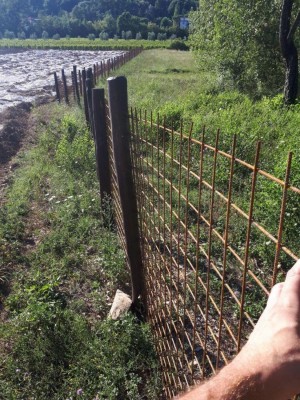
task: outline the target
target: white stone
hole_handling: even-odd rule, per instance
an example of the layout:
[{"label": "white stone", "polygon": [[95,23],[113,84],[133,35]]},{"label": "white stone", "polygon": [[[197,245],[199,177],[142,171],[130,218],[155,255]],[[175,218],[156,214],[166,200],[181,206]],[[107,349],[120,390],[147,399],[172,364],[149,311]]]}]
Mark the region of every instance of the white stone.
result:
[{"label": "white stone", "polygon": [[118,319],[128,312],[131,306],[132,302],[131,297],[120,290],[117,290],[115,296],[112,306],[109,313],[109,317],[114,320]]}]

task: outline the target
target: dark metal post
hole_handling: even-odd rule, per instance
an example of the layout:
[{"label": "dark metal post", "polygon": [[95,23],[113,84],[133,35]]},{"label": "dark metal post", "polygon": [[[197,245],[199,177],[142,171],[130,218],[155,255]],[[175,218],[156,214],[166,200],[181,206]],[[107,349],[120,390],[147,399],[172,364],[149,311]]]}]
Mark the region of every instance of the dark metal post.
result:
[{"label": "dark metal post", "polygon": [[79,76],[79,82],[80,96],[82,96],[82,75],[80,69],[78,74]]},{"label": "dark metal post", "polygon": [[56,97],[58,101],[59,103],[60,101],[60,95],[59,86],[57,74],[55,71],[54,74],[55,85],[56,93]]},{"label": "dark metal post", "polygon": [[72,89],[73,94],[73,98],[74,100],[76,99],[75,84],[74,77],[74,73],[72,69],[71,73]]},{"label": "dark metal post", "polygon": [[85,117],[88,124],[89,122],[89,116],[88,103],[87,98],[86,81],[86,71],[84,68],[82,71],[82,78],[83,96],[84,105]]},{"label": "dark metal post", "polygon": [[94,86],[93,76],[93,72],[92,68],[88,68],[87,72],[86,87],[87,101],[89,118],[90,126],[91,130],[94,136],[94,125],[93,121],[92,104],[92,90]]},{"label": "dark metal post", "polygon": [[96,157],[97,173],[100,185],[100,191],[101,205],[105,204],[105,197],[111,196],[111,181],[110,177],[109,156],[108,140],[107,136],[106,121],[105,102],[104,89],[97,88],[92,90],[92,103],[93,111],[94,129],[95,151]]},{"label": "dark metal post", "polygon": [[116,167],[117,177],[122,211],[126,245],[128,260],[131,272],[133,308],[136,308],[140,297],[142,304],[146,307],[145,284],[140,239],[138,221],[138,213],[136,196],[132,169],[132,165],[130,153],[130,131],[128,110],[127,81],[125,77],[114,77],[108,79],[109,104],[110,110],[111,127],[113,140],[113,149]]},{"label": "dark metal post", "polygon": [[74,64],[73,68],[73,72],[74,86],[75,92],[73,93],[75,93],[78,104],[80,105],[80,97],[78,84],[77,73],[77,68]]},{"label": "dark metal post", "polygon": [[94,74],[93,72],[94,76],[94,87],[97,83],[97,76],[96,63],[95,65],[94,63],[93,68]]},{"label": "dark metal post", "polygon": [[66,77],[64,70],[63,68],[62,70],[62,78],[64,90],[65,100],[66,103],[69,104],[68,91]]}]

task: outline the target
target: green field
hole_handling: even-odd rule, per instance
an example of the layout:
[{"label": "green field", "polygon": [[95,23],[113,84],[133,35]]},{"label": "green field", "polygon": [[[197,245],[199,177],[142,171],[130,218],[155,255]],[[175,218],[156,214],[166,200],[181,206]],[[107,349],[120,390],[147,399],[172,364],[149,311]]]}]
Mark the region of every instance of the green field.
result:
[{"label": "green field", "polygon": [[[152,110],[155,122],[159,112],[160,122],[164,120],[169,128],[172,124],[179,129],[182,120],[185,133],[189,131],[192,122],[194,136],[200,138],[202,127],[206,127],[206,141],[214,145],[217,129],[221,131],[220,149],[230,153],[233,135],[237,134],[237,156],[253,165],[257,141],[261,141],[262,145],[259,167],[284,181],[289,150],[293,153],[292,169],[290,184],[300,187],[300,152],[298,144],[298,128],[300,121],[300,103],[287,107],[283,105],[283,97],[280,93],[274,97],[264,97],[256,99],[232,89],[229,83],[222,80],[214,70],[197,70],[196,62],[191,52],[179,52],[162,49],[145,51],[118,72],[128,77],[129,104],[136,109],[147,110],[148,117]],[[281,201],[277,186],[263,179],[259,183],[255,203],[257,209],[256,218],[275,236],[277,233]],[[298,236],[298,226],[300,218],[300,210],[297,196],[290,193],[283,238],[296,253],[300,252]],[[272,261],[272,253],[265,245],[265,241],[262,237],[256,247],[256,253],[265,265]],[[234,200],[247,211],[248,208],[248,196],[240,195]],[[283,260],[284,268],[288,268],[291,263],[287,260]],[[248,185],[250,190],[251,184],[249,180]],[[226,169],[223,174],[226,178]]]},{"label": "green field", "polygon": [[23,40],[17,39],[0,39],[0,48],[20,48],[43,49],[61,49],[84,50],[126,50],[140,47],[146,49],[158,48],[179,49],[183,47],[187,47],[187,44],[181,39],[158,41],[160,40],[148,41],[150,40],[135,40],[115,39],[101,40],[99,39],[91,40],[87,38],[62,38],[58,40],[52,39],[27,39]]},{"label": "green field", "polygon": [[[287,151],[293,151],[297,159],[300,155],[299,148],[297,144],[298,138],[297,132],[300,121],[299,104],[287,108],[283,106],[283,96],[279,94],[273,98],[266,97],[256,100],[246,95],[231,89],[229,85],[222,81],[214,70],[198,70],[192,52],[180,52],[163,49],[145,51],[117,72],[123,74],[128,78],[128,88],[130,105],[139,109],[145,109],[154,111],[166,116],[175,123],[183,119],[186,124],[193,122],[196,130],[200,131],[205,125],[212,138],[219,127],[224,138],[232,138],[232,134],[237,134],[243,146],[241,156],[251,159],[252,155],[251,151],[254,147],[257,140],[262,140],[264,149],[265,167],[275,170],[282,160],[286,159]],[[273,153],[268,152],[271,146]]]}]

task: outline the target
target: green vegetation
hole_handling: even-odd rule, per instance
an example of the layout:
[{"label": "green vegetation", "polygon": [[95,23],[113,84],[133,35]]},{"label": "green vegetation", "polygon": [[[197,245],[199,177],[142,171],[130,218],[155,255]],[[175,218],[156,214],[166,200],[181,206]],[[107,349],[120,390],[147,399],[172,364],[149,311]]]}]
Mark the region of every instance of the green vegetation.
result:
[{"label": "green vegetation", "polygon": [[155,48],[163,48],[179,50],[188,50],[188,43],[180,39],[168,40],[160,41],[162,40],[134,40],[114,39],[104,40],[98,39],[92,40],[85,38],[64,38],[62,39],[58,38],[58,40],[54,39],[27,39],[21,41],[17,39],[0,39],[0,48],[19,48],[42,49],[61,49],[84,50],[126,50],[136,48],[152,49]]},{"label": "green vegetation", "polygon": [[[155,357],[147,326],[137,324],[131,315],[116,323],[105,319],[116,287],[127,289],[128,276],[124,268],[124,256],[117,243],[114,233],[103,227],[103,219],[110,210],[108,203],[106,213],[101,214],[99,202],[92,141],[86,129],[81,112],[61,107],[47,107],[37,110],[39,137],[35,148],[20,158],[21,168],[14,173],[13,181],[0,212],[0,288],[4,306],[0,331],[0,350],[2,362],[0,369],[0,383],[5,398],[62,399],[79,396],[86,399],[106,398],[119,399],[159,398],[159,382]],[[117,73],[127,75],[130,105],[147,113],[149,119],[151,110],[169,125],[179,129],[183,120],[184,132],[188,132],[192,121],[194,137],[200,138],[202,127],[206,124],[206,141],[214,144],[216,129],[221,128],[220,148],[229,152],[234,133],[238,135],[237,157],[253,163],[256,140],[262,140],[263,148],[259,167],[284,179],[287,153],[291,149],[294,153],[291,184],[300,187],[300,152],[298,146],[299,104],[285,108],[282,94],[273,97],[257,96],[244,92],[217,68],[211,68],[213,62],[207,52],[199,53],[203,61],[199,75],[198,64],[190,52],[181,52],[164,49],[145,50]],[[281,191],[275,184],[259,177],[254,218],[276,237],[279,218]],[[260,279],[269,286],[275,246],[262,235],[256,232],[251,237],[251,268],[259,268]],[[297,196],[289,194],[283,240],[297,255],[300,251],[298,227],[300,216],[300,210]],[[251,174],[242,168],[237,168],[234,185],[234,202],[248,211]],[[234,214],[231,221],[231,243],[241,255],[244,251],[246,224]],[[258,317],[263,303],[260,289],[254,291],[255,284],[249,278],[249,291],[246,296],[246,309],[254,318]],[[222,163],[219,156],[216,184],[219,190],[227,191],[228,173],[228,162]],[[222,230],[224,223],[224,206],[217,204],[218,212],[215,218],[216,228]],[[191,179],[189,197],[192,202],[197,198],[197,181]],[[203,214],[208,216],[209,190],[203,192]],[[290,260],[282,256],[280,274],[289,267]],[[184,207],[173,197],[174,207],[184,217]],[[215,245],[213,250],[215,258],[222,257],[221,246]],[[240,283],[240,269],[227,271]],[[208,160],[204,173],[208,180],[211,176],[211,165]],[[220,282],[216,279],[212,286],[217,296],[220,289]],[[194,155],[192,168],[197,171],[199,153]],[[207,246],[207,231],[201,230],[203,246]],[[97,46],[97,40],[87,40],[93,45]],[[182,183],[182,194],[187,189]],[[195,216],[190,215],[191,226]],[[179,144],[175,141],[175,152]]]},{"label": "green vegetation", "polygon": [[170,38],[187,36],[188,32],[187,28],[180,26],[180,18],[187,16],[190,10],[198,8],[198,0],[110,0],[88,0],[84,1],[74,0],[53,0],[49,1],[19,0],[0,0],[0,18],[1,36],[10,39],[17,38],[21,40],[29,38],[76,37],[90,37],[91,41],[95,37],[101,37],[105,39],[116,37],[126,39],[156,39],[163,40]]},{"label": "green vegetation", "polygon": [[[298,143],[298,128],[300,121],[300,104],[285,108],[282,95],[272,97],[263,97],[258,101],[246,94],[238,91],[227,82],[220,79],[216,71],[207,69],[198,74],[197,63],[190,52],[174,52],[167,50],[150,50],[142,53],[118,72],[127,76],[130,104],[143,112],[146,108],[150,119],[150,109],[154,112],[154,122],[159,112],[161,123],[164,115],[168,127],[173,123],[178,130],[183,119],[184,125],[184,132],[188,132],[192,122],[195,137],[200,138],[203,126],[206,126],[206,141],[214,145],[217,128],[221,129],[220,149],[230,152],[233,135],[237,133],[237,157],[254,164],[255,148],[257,140],[262,140],[260,168],[284,180],[288,150],[294,153],[292,167],[291,184],[300,187],[300,153]],[[259,177],[255,205],[256,211],[255,216],[275,237],[277,233],[280,211],[281,192],[279,186]],[[283,242],[288,244],[296,254],[300,252],[298,237],[298,225],[300,217],[300,209],[297,205],[297,196],[290,193],[283,237]],[[251,186],[251,175],[242,168],[237,171],[234,201],[247,211],[249,206],[249,193]],[[256,244],[253,256],[264,265],[272,265],[274,248],[260,233],[252,237]],[[217,179],[218,187],[226,192],[229,166],[219,162],[219,175]],[[236,231],[234,235],[237,246],[243,246],[246,225],[235,222]],[[287,269],[291,262],[283,256],[282,267]],[[206,176],[210,179],[211,169],[208,168]]]},{"label": "green vegetation", "polygon": [[[243,142],[239,147],[239,156],[253,162],[253,151],[257,140],[263,140],[263,167],[270,171],[279,173],[280,165],[284,163],[288,151],[293,151],[297,159],[300,155],[297,143],[298,138],[297,129],[299,122],[299,104],[286,108],[283,104],[283,96],[264,97],[259,100],[255,100],[251,97],[234,89],[228,82],[221,80],[216,71],[207,69],[198,74],[197,63],[191,52],[176,52],[163,49],[145,51],[118,72],[127,76],[128,80],[129,99],[131,106],[144,110],[152,111],[166,116],[168,122],[172,121],[178,127],[182,118],[187,126],[193,121],[195,130],[200,133],[203,126],[207,126],[207,137],[212,143],[217,129],[221,129],[223,141],[222,146],[228,151],[233,134],[238,134],[238,140]],[[299,182],[295,177],[293,183]],[[282,178],[283,171],[279,174]],[[268,151],[272,147],[272,152]]]},{"label": "green vegetation", "polygon": [[1,356],[0,377],[1,399],[65,399],[69,398],[96,399],[159,399],[160,385],[157,370],[157,363],[148,326],[136,321],[131,314],[118,321],[106,319],[116,288],[129,292],[129,274],[125,268],[124,255],[119,246],[113,229],[104,229],[103,222],[111,211],[108,202],[104,213],[100,212],[99,191],[95,170],[93,141],[88,131],[81,110],[55,105],[47,105],[34,111],[37,142],[34,148],[18,157],[19,169],[14,172],[5,202],[0,211],[0,292],[2,305],[0,331],[0,352]]},{"label": "green vegetation", "polygon": [[[273,0],[269,1],[259,0],[254,3],[232,0],[199,0],[199,10],[191,14],[193,33],[191,37],[192,47],[199,53],[198,62],[206,68],[210,62],[210,68],[215,68],[223,79],[230,80],[234,87],[257,98],[263,95],[274,95],[284,88],[285,104],[295,104],[298,93],[298,56],[297,45],[299,45],[299,2],[292,0]],[[203,57],[204,52],[211,57]],[[283,72],[285,66],[285,80]]]},{"label": "green vegetation", "polygon": [[[263,1],[256,1],[255,8],[250,2],[238,2],[234,0],[224,0],[218,1],[200,0],[200,10],[192,14],[193,34],[191,38],[192,47],[198,52],[198,63],[202,66],[216,69],[223,79],[231,80],[232,84],[240,90],[250,93],[256,97],[261,94],[274,94],[283,84],[284,77],[279,46],[279,39],[280,1],[273,0],[267,3]],[[203,57],[203,53],[208,53],[212,57]]]}]

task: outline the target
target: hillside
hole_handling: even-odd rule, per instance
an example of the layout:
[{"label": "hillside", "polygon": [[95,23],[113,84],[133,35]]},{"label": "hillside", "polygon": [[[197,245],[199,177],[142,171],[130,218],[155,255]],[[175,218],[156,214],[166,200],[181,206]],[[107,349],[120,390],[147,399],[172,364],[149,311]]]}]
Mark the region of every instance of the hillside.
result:
[{"label": "hillside", "polygon": [[65,0],[44,1],[38,0],[0,0],[0,32],[2,37],[23,39],[41,37],[46,38],[56,36],[86,37],[91,34],[106,39],[114,37],[146,39],[163,39],[171,37],[182,37],[187,36],[188,32],[180,23],[180,18],[187,16],[190,11],[197,8],[198,1],[194,0],[124,0],[120,1],[114,0],[89,0],[85,1]]}]

